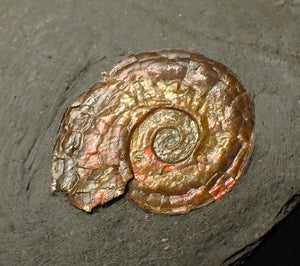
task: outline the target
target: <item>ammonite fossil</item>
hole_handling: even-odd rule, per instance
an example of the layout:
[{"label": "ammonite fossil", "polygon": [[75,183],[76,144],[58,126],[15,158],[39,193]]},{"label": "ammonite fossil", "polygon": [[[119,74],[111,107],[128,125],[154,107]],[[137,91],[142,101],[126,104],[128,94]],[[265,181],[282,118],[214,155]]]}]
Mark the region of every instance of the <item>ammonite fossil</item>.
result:
[{"label": "ammonite fossil", "polygon": [[253,148],[254,138],[253,130],[254,122],[253,107],[246,92],[238,80],[226,67],[199,54],[182,51],[164,51],[156,53],[144,53],[130,56],[116,66],[99,82],[72,104],[65,114],[61,124],[59,136],[54,149],[52,165],[52,191],[64,191],[69,195],[70,201],[75,206],[88,212],[98,205],[102,205],[126,192],[132,201],[145,210],[166,214],[182,214],[218,199],[231,189],[243,172],[249,160]]}]

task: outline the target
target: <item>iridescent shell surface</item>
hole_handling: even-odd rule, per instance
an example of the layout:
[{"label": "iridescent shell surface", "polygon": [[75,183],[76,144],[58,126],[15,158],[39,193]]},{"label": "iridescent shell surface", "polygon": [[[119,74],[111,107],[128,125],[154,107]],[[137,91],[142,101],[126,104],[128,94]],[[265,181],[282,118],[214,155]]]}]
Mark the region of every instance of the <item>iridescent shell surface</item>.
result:
[{"label": "iridescent shell surface", "polygon": [[182,214],[218,199],[229,191],[242,174],[250,158],[254,142],[254,120],[253,107],[246,92],[240,82],[226,67],[199,54],[182,51],[163,51],[156,53],[145,53],[131,56],[115,66],[108,75],[72,104],[65,114],[61,124],[58,140],[54,148],[51,183],[52,191],[65,191],[69,196],[71,203],[77,207],[89,212],[97,205],[101,205],[127,192],[130,199],[143,209],[157,213],[170,214]]}]

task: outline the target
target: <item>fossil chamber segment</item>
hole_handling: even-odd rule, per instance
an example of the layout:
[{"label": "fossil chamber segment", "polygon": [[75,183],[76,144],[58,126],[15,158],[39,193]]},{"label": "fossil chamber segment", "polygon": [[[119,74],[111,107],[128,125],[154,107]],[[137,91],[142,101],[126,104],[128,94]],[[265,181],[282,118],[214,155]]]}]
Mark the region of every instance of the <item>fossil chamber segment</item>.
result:
[{"label": "fossil chamber segment", "polygon": [[104,78],[102,82],[97,83],[85,94],[75,101],[65,114],[61,124],[59,136],[54,149],[52,164],[52,191],[66,191],[72,204],[86,211],[91,211],[95,206],[103,204],[127,192],[130,199],[145,210],[166,214],[182,214],[218,199],[229,191],[242,174],[250,158],[254,142],[254,120],[253,107],[246,92],[238,80],[226,67],[199,54],[182,51],[165,51],[156,53],[145,53],[131,56],[115,66]]}]

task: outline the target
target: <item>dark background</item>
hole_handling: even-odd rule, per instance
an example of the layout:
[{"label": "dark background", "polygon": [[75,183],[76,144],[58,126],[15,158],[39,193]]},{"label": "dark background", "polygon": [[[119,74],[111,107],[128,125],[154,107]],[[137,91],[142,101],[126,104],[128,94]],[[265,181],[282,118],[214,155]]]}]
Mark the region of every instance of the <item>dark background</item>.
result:
[{"label": "dark background", "polygon": [[291,265],[295,266],[300,264],[300,254],[299,250],[300,242],[300,208],[299,203],[292,211],[289,215],[278,224],[273,227],[264,237],[260,245],[254,249],[251,253],[246,255],[239,260],[233,265],[243,265],[247,266],[258,265]]}]

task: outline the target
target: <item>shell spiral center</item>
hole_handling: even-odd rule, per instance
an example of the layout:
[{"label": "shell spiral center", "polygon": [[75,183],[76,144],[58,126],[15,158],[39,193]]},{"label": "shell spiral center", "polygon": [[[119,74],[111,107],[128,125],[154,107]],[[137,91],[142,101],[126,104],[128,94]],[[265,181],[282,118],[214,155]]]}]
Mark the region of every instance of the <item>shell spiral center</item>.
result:
[{"label": "shell spiral center", "polygon": [[148,116],[135,131],[131,143],[132,151],[131,155],[135,157],[136,152],[146,151],[149,155],[150,152],[154,154],[156,159],[172,164],[179,162],[187,158],[193,151],[199,139],[200,134],[199,127],[192,117],[187,113],[183,111],[169,108],[165,108],[156,111]]}]

